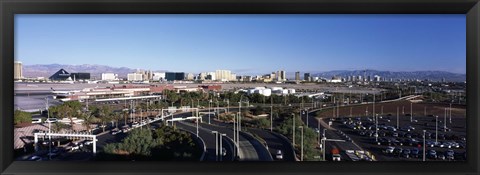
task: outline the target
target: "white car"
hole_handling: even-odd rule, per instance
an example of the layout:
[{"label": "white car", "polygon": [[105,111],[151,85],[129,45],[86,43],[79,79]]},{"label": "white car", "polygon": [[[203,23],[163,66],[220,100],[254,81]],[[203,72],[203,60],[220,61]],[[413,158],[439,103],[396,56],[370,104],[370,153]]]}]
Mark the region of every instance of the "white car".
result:
[{"label": "white car", "polygon": [[93,140],[88,140],[84,142],[85,145],[89,145],[93,144]]},{"label": "white car", "polygon": [[45,120],[45,123],[56,123],[58,120],[55,118],[47,118],[49,119]]},{"label": "white car", "polygon": [[42,119],[40,118],[32,118],[32,124],[42,123]]},{"label": "white car", "polygon": [[277,150],[276,157],[276,159],[282,160],[283,158],[283,154],[281,150]]},{"label": "white car", "polygon": [[42,161],[42,158],[39,156],[32,156],[30,157],[26,160],[33,161]]},{"label": "white car", "polygon": [[341,161],[341,157],[340,154],[333,154],[332,156],[332,160],[335,161]]},{"label": "white car", "polygon": [[222,149],[222,156],[226,156],[226,152],[227,152],[225,148],[223,146]]},{"label": "white car", "polygon": [[393,154],[393,152],[395,148],[396,147],[392,147],[390,146],[386,148],[385,153],[388,154]]}]

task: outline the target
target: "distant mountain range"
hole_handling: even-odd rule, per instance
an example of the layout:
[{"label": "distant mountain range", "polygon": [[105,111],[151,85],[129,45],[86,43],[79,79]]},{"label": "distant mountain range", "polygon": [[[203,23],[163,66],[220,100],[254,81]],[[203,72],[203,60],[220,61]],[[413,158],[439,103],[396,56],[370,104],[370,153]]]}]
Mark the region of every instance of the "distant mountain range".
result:
[{"label": "distant mountain range", "polygon": [[385,77],[388,81],[390,78],[397,79],[416,79],[423,80],[427,79],[433,81],[441,81],[444,77],[446,81],[462,82],[466,80],[466,74],[462,74],[454,73],[443,71],[410,71],[412,72],[404,71],[395,72],[389,71],[384,71],[370,70],[355,70],[351,71],[343,70],[339,70],[324,72],[315,73],[310,76],[315,76],[327,78],[331,78],[334,76],[338,76],[343,78],[347,78],[349,76],[369,76],[373,79],[376,74],[381,77]]},{"label": "distant mountain range", "polygon": [[[364,72],[373,79],[374,75],[387,78],[388,81],[390,78],[397,79],[418,79],[422,80],[427,79],[434,81],[441,81],[444,77],[446,81],[452,81],[461,82],[466,81],[466,75],[464,74],[453,73],[444,71],[415,71],[409,72],[405,71],[399,72],[386,71],[368,70],[355,70],[351,71],[345,70],[334,70],[336,71],[318,72],[311,72],[311,77],[321,77],[329,79],[335,76],[346,78],[349,76],[364,76]],[[45,77],[47,78],[62,68],[70,73],[85,72],[90,73],[92,78],[100,79],[102,73],[116,73],[122,78],[126,78],[127,74],[137,71],[135,69],[124,67],[113,67],[102,65],[87,64],[79,65],[70,65],[54,64],[42,65],[36,64],[38,65],[23,65],[23,77]],[[151,70],[154,72],[164,72],[167,70]],[[303,78],[303,71],[300,76]]]},{"label": "distant mountain range", "polygon": [[[49,77],[59,70],[62,69],[70,73],[86,72],[91,74],[91,77],[94,78],[100,79],[102,73],[115,73],[119,75],[119,77],[125,77],[126,79],[128,73],[131,73],[137,70],[125,67],[113,67],[102,65],[87,64],[79,65],[72,65],[54,64],[42,65],[36,64],[38,65],[23,65],[23,77],[44,77],[48,78]],[[164,72],[164,70],[157,71],[151,70],[157,72]]]}]

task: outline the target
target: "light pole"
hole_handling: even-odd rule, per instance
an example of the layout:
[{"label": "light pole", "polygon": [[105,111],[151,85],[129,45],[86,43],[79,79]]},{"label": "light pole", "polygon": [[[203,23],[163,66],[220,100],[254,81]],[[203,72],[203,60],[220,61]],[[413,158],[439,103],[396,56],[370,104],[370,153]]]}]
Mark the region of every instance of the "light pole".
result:
[{"label": "light pole", "polygon": [[220,135],[220,148],[219,153],[220,151],[220,155],[219,158],[221,162],[223,158],[223,136],[227,136],[226,135],[225,133],[221,134]]},{"label": "light pole", "polygon": [[410,121],[413,122],[413,111],[412,106],[413,108],[413,103],[411,103],[411,110],[410,117]]},{"label": "light pole", "polygon": [[375,115],[375,137],[377,143],[378,141],[378,115]]},{"label": "light pole", "polygon": [[321,141],[322,147],[323,161],[326,161],[325,156],[326,147],[325,146],[326,134],[325,136],[326,128],[324,128],[323,131],[322,137]]},{"label": "light pole", "polygon": [[452,114],[452,110],[451,107],[452,109],[452,104],[450,102],[449,113],[449,121],[450,125],[452,123],[451,112]]},{"label": "light pole", "polygon": [[438,142],[438,116],[436,116],[436,145]]},{"label": "light pole", "polygon": [[425,161],[425,151],[426,153],[425,148],[425,144],[426,134],[426,130],[423,130],[423,161]]},{"label": "light pole", "polygon": [[293,126],[292,124],[293,134],[292,132],[293,136],[293,146],[295,146],[295,114],[291,114],[293,115]]},{"label": "light pole", "polygon": [[50,136],[51,130],[51,121],[50,123],[49,118],[48,103],[49,105],[48,100],[48,96],[44,99],[46,99],[46,106],[47,112],[47,116],[48,120],[47,118],[48,123],[49,133],[49,160],[51,160],[51,144],[52,146],[51,139],[51,134]]},{"label": "light pole", "polygon": [[273,114],[273,106],[269,106],[271,107],[270,120],[270,130],[272,133],[273,129],[273,116],[272,118]]},{"label": "light pole", "polygon": [[318,136],[317,143],[320,147],[320,139],[321,141],[320,134],[320,122],[316,123],[319,125],[317,125],[317,129],[318,133],[317,131]]},{"label": "light pole", "polygon": [[376,122],[377,120],[375,116],[375,96],[376,96],[374,92],[373,97],[373,106],[372,113],[373,117],[375,120]]},{"label": "light pole", "polygon": [[300,127],[302,132],[301,133],[301,160],[302,162],[304,157],[303,154],[304,151],[303,146],[303,132],[304,130],[303,126],[299,126],[299,129]]},{"label": "light pole", "polygon": [[215,150],[216,159],[214,160],[218,161],[218,151],[219,153],[218,148],[218,133],[219,135],[218,131],[211,131],[213,135],[214,133],[215,135],[215,148],[216,152]]},{"label": "light pole", "polygon": [[399,108],[397,105],[397,129],[399,129]]},{"label": "light pole", "polygon": [[208,119],[208,123],[211,124],[210,122],[211,112],[211,105],[212,101],[210,98],[209,103],[209,110]]},{"label": "light pole", "polygon": [[219,119],[219,101],[218,100],[216,101],[217,105],[216,111],[217,119],[218,121]]},{"label": "light pole", "polygon": [[444,122],[444,131],[445,133],[447,128],[446,127],[446,120],[447,112],[447,108],[445,108]]}]

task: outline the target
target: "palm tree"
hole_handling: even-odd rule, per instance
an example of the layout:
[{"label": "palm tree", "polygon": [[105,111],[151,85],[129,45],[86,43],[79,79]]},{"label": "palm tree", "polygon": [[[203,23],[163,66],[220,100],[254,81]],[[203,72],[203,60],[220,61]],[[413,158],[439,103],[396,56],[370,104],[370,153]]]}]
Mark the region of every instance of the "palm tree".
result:
[{"label": "palm tree", "polygon": [[84,120],[83,124],[86,128],[87,132],[91,134],[92,130],[91,132],[91,125],[97,122],[98,122],[98,118],[97,118],[92,114],[94,113],[87,112],[86,113],[82,113],[80,114],[80,118]]},{"label": "palm tree", "polygon": [[124,123],[125,121],[124,125],[127,125],[127,118],[129,115],[129,111],[128,110],[124,110],[122,113],[124,117],[125,120]]},{"label": "palm tree", "polygon": [[111,110],[109,106],[102,106],[98,111],[98,115],[102,123],[103,132],[105,132],[106,122],[111,121],[110,118],[112,112],[111,111]]},{"label": "palm tree", "polygon": [[112,118],[114,122],[115,120],[115,127],[118,128],[118,124],[119,122],[123,117],[121,114],[121,112],[116,112],[112,113],[112,115],[111,120]]}]

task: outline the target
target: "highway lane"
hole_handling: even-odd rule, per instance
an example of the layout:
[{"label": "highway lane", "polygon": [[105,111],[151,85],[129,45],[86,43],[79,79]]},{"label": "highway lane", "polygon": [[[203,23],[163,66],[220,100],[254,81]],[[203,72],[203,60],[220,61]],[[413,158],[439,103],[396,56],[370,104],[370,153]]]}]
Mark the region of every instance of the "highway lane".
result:
[{"label": "highway lane", "polygon": [[[249,136],[242,132],[240,132],[239,143],[238,142],[239,152],[238,154],[241,161],[272,161],[272,158],[270,154],[266,148],[259,141],[254,138]],[[215,130],[219,132],[227,134],[228,137],[233,138],[233,129],[220,126],[213,125],[206,123],[201,123],[200,126],[204,128],[209,128],[207,129]]]},{"label": "highway lane", "polygon": [[[327,139],[329,139],[346,140],[346,142],[326,142],[326,158],[327,160],[331,160],[331,156],[330,152],[333,148],[334,146],[341,150],[341,154],[342,160],[351,160],[347,155],[344,150],[363,150],[362,148],[356,145],[352,142],[348,141],[345,136],[342,135],[338,133],[336,129],[328,127],[327,126],[325,133]],[[308,126],[313,129],[318,128],[320,133],[320,136],[322,136],[324,127],[321,126],[318,120],[314,117],[316,111],[314,112],[309,112],[308,122]],[[306,124],[307,117],[306,115],[302,115],[301,117],[302,121]],[[329,120],[323,121],[327,123],[328,123]],[[322,120],[324,119],[319,119]]]},{"label": "highway lane", "polygon": [[294,149],[291,142],[285,138],[281,138],[280,134],[275,134],[271,132],[256,128],[248,128],[247,131],[257,135],[266,141],[268,146],[268,149],[271,155],[275,158],[275,157],[277,150],[281,150],[283,154],[283,159],[281,160],[275,159],[278,161],[295,161],[295,158]]},{"label": "highway lane", "polygon": [[[240,134],[238,146],[239,147],[239,151],[238,155],[241,161],[273,161],[272,157],[264,145],[262,144],[256,139],[246,134],[241,132]],[[231,139],[233,139],[233,128],[228,128],[228,124],[223,124],[220,122],[214,122],[222,126],[213,125],[212,122],[214,121],[212,115],[210,119],[211,123],[212,124],[208,124],[208,115],[202,117],[204,123],[199,123],[199,132],[201,127],[213,131],[217,131],[221,133],[225,133]],[[175,114],[174,117],[177,118],[188,117],[192,115],[189,111],[188,113]],[[196,133],[196,124],[191,123],[195,128]],[[166,119],[170,119],[168,116]],[[188,121],[182,123],[188,123]],[[209,111],[207,110],[201,110],[204,111]],[[181,123],[179,122],[173,122],[176,123]],[[207,142],[209,141],[204,141]]]},{"label": "highway lane", "polygon": [[[207,161],[215,161],[216,157],[215,134],[212,133],[212,130],[200,127],[199,128],[199,137],[200,137],[204,140],[206,148],[206,151],[204,160]],[[235,148],[233,142],[227,138],[223,137],[223,143],[222,147],[223,147],[227,150],[226,152],[226,156],[222,157],[223,161],[233,161],[234,157],[233,153]],[[191,132],[196,133],[196,125],[187,121],[183,121],[181,122],[174,122],[175,127],[176,127],[187,130]],[[218,145],[219,147],[219,142]]]}]

